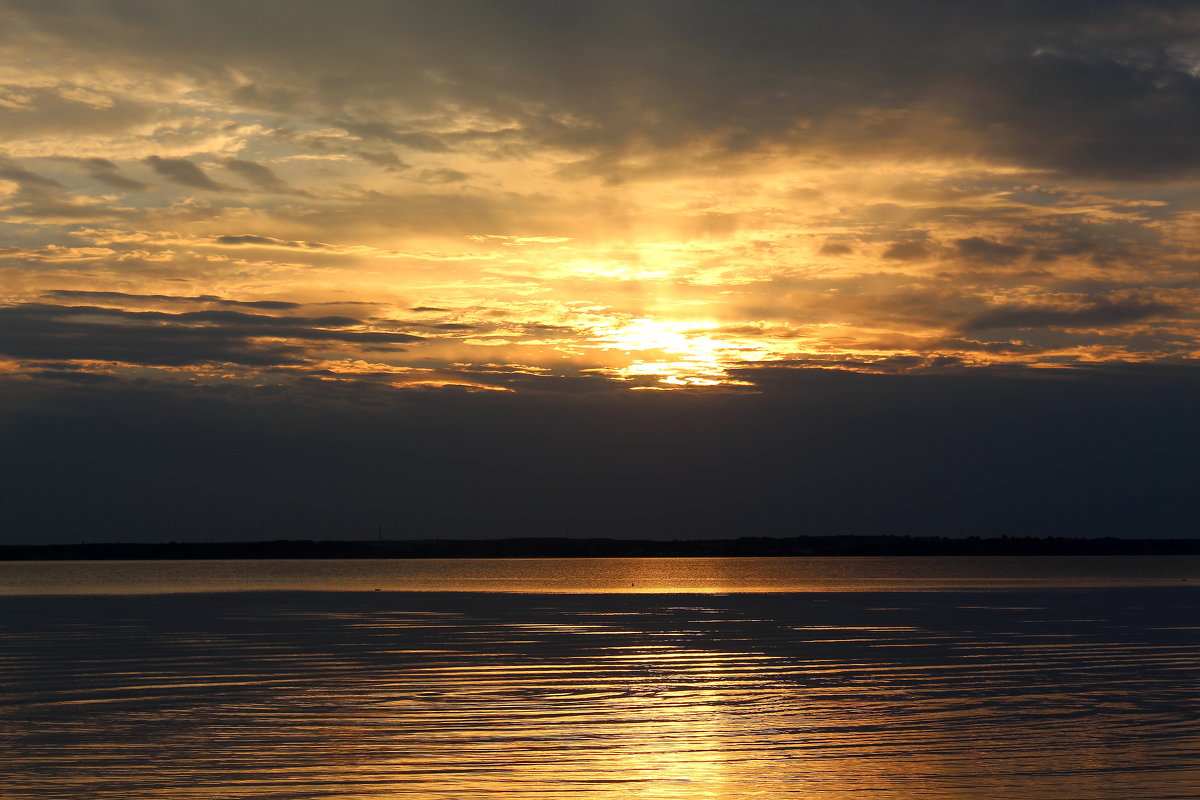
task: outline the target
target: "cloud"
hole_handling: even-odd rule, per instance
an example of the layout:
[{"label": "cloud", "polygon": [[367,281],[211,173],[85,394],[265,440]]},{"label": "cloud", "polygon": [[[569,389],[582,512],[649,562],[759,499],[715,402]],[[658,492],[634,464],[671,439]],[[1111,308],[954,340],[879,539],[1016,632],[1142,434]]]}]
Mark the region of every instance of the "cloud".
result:
[{"label": "cloud", "polygon": [[16,359],[109,361],[133,365],[172,366],[224,363],[253,367],[309,363],[309,343],[341,343],[367,349],[387,348],[422,341],[422,336],[384,331],[344,330],[361,323],[358,319],[338,316],[312,317],[259,315],[230,310],[210,310],[175,313],[148,311],[130,311],[94,306],[63,306],[30,303],[0,308],[0,354]]},{"label": "cloud", "polygon": [[66,188],[63,184],[55,180],[33,172],[6,161],[0,159],[0,179],[7,179],[15,182],[24,190],[29,191],[60,190]]},{"label": "cloud", "polygon": [[464,181],[470,178],[470,174],[456,170],[445,168],[431,169],[422,170],[415,179],[422,183],[433,184],[442,184],[459,182]]},{"label": "cloud", "polygon": [[[1196,17],[1176,5],[1152,4],[1143,10],[1132,4],[1111,4],[1084,17],[1081,35],[1046,38],[1023,54],[1009,51],[984,75],[975,66],[974,98],[966,98],[959,112],[962,119],[991,132],[985,143],[996,153],[1032,166],[1049,168],[1068,173],[1134,180],[1195,171],[1198,166],[1200,80],[1184,43],[1196,35]],[[1097,23],[1123,24],[1130,26],[1125,36],[1110,28],[1099,32]]]},{"label": "cloud", "polygon": [[282,194],[296,193],[298,192],[290,187],[269,168],[259,163],[253,161],[237,159],[229,159],[224,162],[224,166],[263,191]]},{"label": "cloud", "polygon": [[[79,157],[81,146],[86,149],[99,142],[112,142],[141,129],[153,126],[158,122],[158,110],[149,98],[139,98],[86,74],[86,68],[81,69],[78,82],[53,73],[54,66],[47,60],[30,60],[23,64],[19,75],[3,79],[7,89],[19,96],[19,102],[3,102],[4,89],[0,89],[0,141],[12,156]],[[37,52],[36,35],[15,44],[28,52]],[[90,49],[86,43],[76,43],[77,55]],[[14,28],[6,26],[6,33],[21,38]],[[20,13],[6,6],[3,13]]]},{"label": "cloud", "polygon": [[927,258],[929,254],[926,244],[920,241],[905,241],[892,244],[883,252],[882,257],[886,259],[902,261],[912,261]]},{"label": "cloud", "polygon": [[[15,115],[54,108],[64,125],[23,128],[7,142],[21,155],[0,178],[7,223],[2,264],[11,305],[35,298],[145,310],[250,310],[255,297],[287,297],[306,309],[369,296],[381,309],[431,308],[429,323],[468,328],[418,328],[408,320],[366,320],[346,333],[414,331],[430,334],[419,353],[464,370],[509,359],[572,375],[581,369],[621,370],[648,353],[699,360],[705,342],[723,369],[739,358],[832,360],[846,369],[905,368],[906,359],[960,358],[963,368],[996,363],[1185,358],[1194,348],[1192,264],[1199,252],[1187,154],[1173,153],[1180,175],[1158,169],[1153,122],[1186,146],[1196,16],[1173,3],[977,4],[947,12],[941,3],[757,3],[735,10],[720,2],[565,4],[464,0],[450,8],[413,2],[354,4],[332,18],[308,0],[239,7],[182,0],[84,6],[0,0],[22,36],[0,30],[0,41],[28,67],[5,85],[0,102]],[[1137,331],[1069,325],[1141,315],[1150,299],[1179,313],[1142,315]],[[1022,342],[977,342],[965,334],[1014,324]],[[627,351],[609,345],[638,319],[651,333]],[[78,112],[129,113],[93,129]],[[129,295],[59,296],[45,292],[108,289]],[[49,46],[62,55],[51,64],[33,57]],[[234,326],[214,318],[168,324]],[[572,332],[537,339],[533,326]],[[565,358],[550,353],[564,338],[573,344]],[[696,334],[701,321],[729,333]],[[171,189],[153,195],[139,177]]]},{"label": "cloud", "polygon": [[818,252],[822,255],[828,255],[837,256],[848,255],[853,252],[853,248],[848,244],[842,242],[830,241],[826,241],[821,247]]},{"label": "cloud", "polygon": [[966,260],[987,264],[1002,265],[1011,263],[1024,254],[1025,250],[1022,246],[1005,244],[978,237],[970,237],[957,240],[955,244],[959,256]]},{"label": "cloud", "polygon": [[[17,359],[102,361],[141,365],[176,367],[210,363],[225,363],[253,366],[305,363],[304,349],[293,344],[274,343],[258,344],[250,342],[245,333],[215,326],[161,325],[144,318],[140,321],[133,315],[104,309],[51,307],[30,305],[0,308],[0,354]],[[112,324],[111,320],[121,320],[126,324]]]},{"label": "cloud", "polygon": [[347,384],[327,376],[278,387],[139,386],[119,380],[96,386],[38,378],[0,394],[0,409],[22,423],[0,427],[0,471],[8,492],[3,539],[31,541],[119,530],[121,540],[206,539],[217,524],[228,539],[373,537],[377,525],[419,538],[436,529],[446,536],[564,535],[622,535],[658,538],[721,536],[747,529],[770,535],[880,533],[927,535],[1182,536],[1191,530],[1197,428],[1194,407],[1200,376],[1194,368],[1101,368],[1084,373],[1049,371],[866,375],[826,370],[756,367],[743,373],[761,393],[739,395],[606,392],[598,384],[583,392],[486,392],[430,387],[401,392],[382,384]]},{"label": "cloud", "polygon": [[164,158],[153,155],[144,160],[153,170],[167,180],[180,186],[217,192],[228,191],[228,187],[213,181],[192,161],[182,158]]},{"label": "cloud", "polygon": [[993,329],[1015,328],[1019,329],[1061,327],[1066,328],[1089,327],[1105,327],[1140,321],[1176,310],[1172,305],[1156,302],[1122,301],[1101,301],[1083,306],[1008,306],[996,308],[974,315],[964,320],[960,327],[964,332],[975,332]]},{"label": "cloud", "polygon": [[464,332],[477,330],[480,326],[476,325],[461,323],[437,323],[423,326],[438,330]]},{"label": "cloud", "polygon": [[121,174],[116,164],[106,158],[95,158],[79,159],[76,163],[83,167],[90,178],[122,191],[143,192],[153,191],[155,187],[149,184],[133,179]]},{"label": "cloud", "polygon": [[446,144],[438,137],[426,132],[403,132],[388,124],[379,122],[349,122],[340,124],[344,129],[355,136],[365,139],[380,139],[390,142],[396,143],[415,150],[441,153],[449,150]]},{"label": "cloud", "polygon": [[111,301],[127,303],[131,301],[148,301],[155,303],[214,304],[223,306],[244,307],[266,310],[292,310],[300,307],[300,304],[286,301],[250,301],[232,300],[210,295],[194,296],[158,295],[137,294],[109,291],[52,290],[47,292],[46,296],[67,300]]},{"label": "cloud", "polygon": [[[75,50],[79,58],[138,64],[189,78],[237,104],[323,121],[364,140],[421,152],[489,148],[553,147],[575,152],[595,170],[635,175],[631,161],[685,151],[699,158],[726,158],[781,149],[862,157],[874,151],[937,157],[948,153],[1035,168],[1127,179],[1197,168],[1196,101],[1200,88],[1189,54],[1199,24],[1187,7],[1170,1],[979,5],[949,13],[932,0],[901,8],[885,2],[783,4],[753,1],[738,14],[718,2],[683,2],[649,7],[637,2],[565,5],[550,11],[540,2],[466,2],[443,8],[408,2],[348,9],[333,22],[313,2],[262,3],[233,22],[222,6],[179,2],[191,12],[168,15],[118,14],[106,6],[68,12],[52,4],[8,0],[7,9],[25,27]],[[210,67],[211,53],[221,51],[229,75],[256,76],[253,82],[218,77]]]},{"label": "cloud", "polygon": [[264,246],[298,248],[304,246],[302,243],[249,234],[239,234],[237,235],[221,235],[214,238],[215,242],[225,245],[260,245]]}]

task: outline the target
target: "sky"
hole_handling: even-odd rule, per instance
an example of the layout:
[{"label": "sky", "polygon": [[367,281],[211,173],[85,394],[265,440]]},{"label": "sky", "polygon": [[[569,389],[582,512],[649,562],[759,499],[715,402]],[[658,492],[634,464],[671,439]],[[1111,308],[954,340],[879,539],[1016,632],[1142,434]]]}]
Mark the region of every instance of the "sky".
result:
[{"label": "sky", "polygon": [[1193,536],[1200,280],[1200,6],[1186,2],[787,2],[503,0],[443,1],[0,0],[0,445],[7,520],[0,541],[340,538],[521,535],[706,536],[822,534]]}]

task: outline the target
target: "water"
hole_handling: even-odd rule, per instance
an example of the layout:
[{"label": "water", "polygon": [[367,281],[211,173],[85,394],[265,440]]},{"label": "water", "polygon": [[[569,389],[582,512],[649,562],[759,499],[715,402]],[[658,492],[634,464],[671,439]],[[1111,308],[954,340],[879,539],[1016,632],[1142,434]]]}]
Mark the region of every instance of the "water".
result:
[{"label": "water", "polygon": [[[1200,781],[1200,594],[1194,589],[1197,559],[1003,559],[805,560],[707,559],[683,561],[366,564],[357,572],[345,562],[274,562],[251,564],[0,565],[0,751],[0,796],[8,800],[55,798],[247,798],[279,800],[333,798],[799,799],[1196,798]],[[209,586],[205,591],[151,593],[186,575]],[[445,591],[372,591],[437,577]],[[16,593],[14,573],[25,574],[25,593]],[[489,591],[460,591],[464,579]],[[764,591],[790,581],[790,591]]]},{"label": "water", "polygon": [[1133,556],[1129,557],[754,558],[466,559],[212,560],[208,561],[0,562],[0,594],[131,594],[279,590],[318,591],[470,591],[540,593],[713,593],[838,591],[896,589],[933,592],[953,589],[1160,586],[1200,580],[1200,556]]}]

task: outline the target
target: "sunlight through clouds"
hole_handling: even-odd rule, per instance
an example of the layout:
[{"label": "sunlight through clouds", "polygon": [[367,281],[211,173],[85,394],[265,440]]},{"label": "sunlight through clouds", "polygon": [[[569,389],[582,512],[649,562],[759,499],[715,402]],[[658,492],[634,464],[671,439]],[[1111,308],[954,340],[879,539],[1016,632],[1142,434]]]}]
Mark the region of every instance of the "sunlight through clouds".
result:
[{"label": "sunlight through clouds", "polygon": [[588,347],[624,353],[630,359],[628,365],[613,370],[612,374],[626,379],[642,376],[652,377],[665,387],[710,386],[741,383],[731,379],[726,372],[727,367],[745,362],[761,360],[771,355],[766,349],[730,339],[714,338],[717,322],[672,322],[647,319],[633,319],[627,324],[594,331]]},{"label": "sunlight through clouds", "polygon": [[[0,343],[5,372],[33,377],[48,359],[77,375],[192,368],[254,382],[262,369],[319,378],[336,363],[442,374],[512,359],[570,383],[585,376],[611,388],[740,386],[729,371],[769,365],[880,372],[1194,362],[1199,349],[1194,125],[1196,18],[1172,5],[1109,3],[1039,15],[1026,8],[901,13],[884,3],[861,15],[840,7],[769,4],[740,12],[721,4],[543,3],[353,4],[332,17],[320,3],[257,3],[232,15],[226,5],[170,2],[87,6],[7,0],[8,29],[0,38],[0,314],[44,322]],[[89,341],[87,314],[64,305],[64,292],[101,310],[111,329],[144,343]],[[212,314],[222,303],[263,303],[255,320]],[[342,316],[337,336],[288,321],[298,314],[310,321]],[[205,318],[184,315],[180,302],[211,297]],[[240,344],[205,349],[198,340]]]}]

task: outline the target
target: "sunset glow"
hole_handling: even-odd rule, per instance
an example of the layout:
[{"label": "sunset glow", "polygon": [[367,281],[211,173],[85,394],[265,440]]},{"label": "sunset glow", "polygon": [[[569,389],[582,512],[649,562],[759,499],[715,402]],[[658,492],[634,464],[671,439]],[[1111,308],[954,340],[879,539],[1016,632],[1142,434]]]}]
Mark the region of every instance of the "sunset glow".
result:
[{"label": "sunset glow", "polygon": [[[207,380],[253,380],[264,367],[278,375],[407,373],[403,385],[472,381],[482,365],[536,365],[545,381],[586,376],[617,388],[753,386],[727,370],[765,364],[881,372],[1144,362],[1188,363],[1197,357],[1195,177],[1190,164],[1155,161],[1153,119],[1120,135],[1079,127],[1072,150],[1023,146],[1038,118],[994,117],[1009,98],[1001,65],[975,64],[982,77],[960,78],[954,68],[899,76],[851,62],[839,66],[848,90],[813,87],[803,57],[790,64],[768,44],[756,65],[723,63],[719,50],[684,74],[696,42],[712,25],[757,26],[757,21],[680,17],[650,51],[638,51],[636,31],[650,21],[636,6],[574,7],[599,27],[586,34],[545,29],[545,49],[532,53],[517,31],[551,24],[530,8],[483,5],[449,23],[440,13],[401,4],[328,23],[302,10],[277,17],[263,4],[232,26],[217,10],[148,20],[16,3],[10,10],[0,93],[3,313],[29,331],[25,339],[3,342],[4,372],[33,379],[52,362],[59,373],[116,375],[131,368],[184,373]],[[1194,81],[1193,15],[1142,17],[1137,23],[1178,43],[1173,61],[1143,72],[1146,108],[1174,102],[1170,81]],[[1093,62],[1044,43],[1066,34],[1047,28],[1010,54],[1035,74]],[[1145,136],[1141,167],[1124,167],[1104,155],[1114,135]],[[222,40],[222,69],[209,69],[204,52],[208,39]],[[478,58],[450,44],[451,33],[477,38]],[[757,77],[761,98],[728,75],[739,68]],[[988,42],[992,24],[944,34]],[[636,81],[606,52],[634,52]],[[1120,37],[1097,21],[1077,36]]]}]

